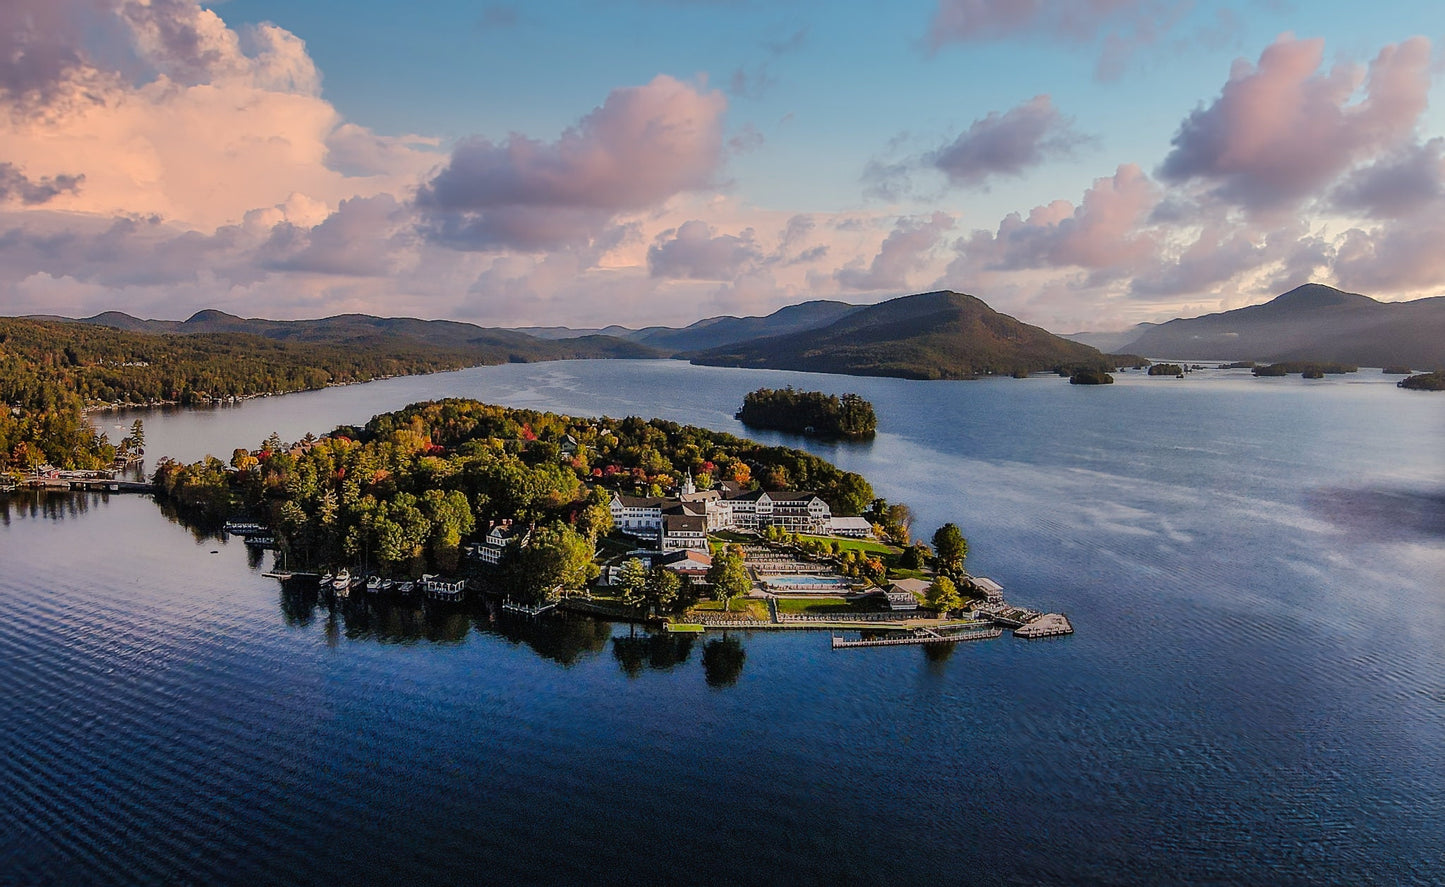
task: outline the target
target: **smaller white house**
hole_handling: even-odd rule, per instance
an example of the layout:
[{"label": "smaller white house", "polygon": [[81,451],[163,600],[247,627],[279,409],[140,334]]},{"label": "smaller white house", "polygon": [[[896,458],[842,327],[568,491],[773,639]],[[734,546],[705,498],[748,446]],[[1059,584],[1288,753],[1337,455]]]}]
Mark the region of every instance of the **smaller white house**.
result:
[{"label": "smaller white house", "polygon": [[507,546],[517,534],[510,520],[496,522],[489,531],[483,542],[468,547],[468,555],[489,565],[497,565],[503,557]]},{"label": "smaller white house", "polygon": [[1001,603],[1004,599],[1003,592],[1004,588],[992,579],[985,577],[973,577],[972,582],[973,586],[976,590],[985,594],[986,598],[989,603]]}]

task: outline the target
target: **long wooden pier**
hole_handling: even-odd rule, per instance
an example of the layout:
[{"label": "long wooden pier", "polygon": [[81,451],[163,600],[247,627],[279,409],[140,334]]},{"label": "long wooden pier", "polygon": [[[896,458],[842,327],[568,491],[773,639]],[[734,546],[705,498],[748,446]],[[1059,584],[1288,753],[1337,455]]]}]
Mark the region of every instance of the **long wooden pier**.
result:
[{"label": "long wooden pier", "polygon": [[942,634],[930,632],[902,637],[870,638],[852,640],[832,635],[832,649],[863,647],[932,644],[991,639],[1002,637],[1003,629],[991,628],[979,631],[972,631],[956,634]]}]

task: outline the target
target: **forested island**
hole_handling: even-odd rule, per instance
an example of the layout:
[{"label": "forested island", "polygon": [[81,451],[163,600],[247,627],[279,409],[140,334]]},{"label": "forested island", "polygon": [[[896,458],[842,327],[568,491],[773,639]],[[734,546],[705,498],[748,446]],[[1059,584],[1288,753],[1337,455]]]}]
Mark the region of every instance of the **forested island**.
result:
[{"label": "forested island", "polygon": [[1440,391],[1445,390],[1445,371],[1413,375],[1396,383],[1398,387],[1411,390]]},{"label": "forested island", "polygon": [[1082,385],[1092,385],[1113,384],[1115,380],[1111,374],[1098,369],[1086,368],[1079,368],[1069,375],[1069,384]]},{"label": "forested island", "polygon": [[607,503],[614,492],[656,497],[688,478],[700,489],[722,480],[776,491],[805,490],[817,493],[837,515],[859,515],[875,501],[867,480],[798,449],[765,446],[735,436],[657,419],[587,419],[452,399],[418,404],[373,418],[364,428],[339,428],[332,434],[287,445],[274,436],[254,450],[236,449],[228,463],[214,457],[188,465],[162,459],[154,474],[158,497],[196,521],[214,524],[242,514],[270,526],[291,565],[359,564],[397,577],[456,571],[464,541],[504,521],[528,529],[526,540],[499,568],[497,581],[516,599],[539,600],[557,586],[576,587],[594,575],[598,539],[612,527]]},{"label": "forested island", "polygon": [[1293,361],[1285,361],[1253,367],[1252,374],[1258,377],[1276,377],[1294,374],[1300,374],[1310,378],[1321,378],[1326,374],[1343,374],[1357,372],[1359,368],[1355,365],[1327,362]]},{"label": "forested island", "polygon": [[829,395],[816,391],[799,391],[789,386],[782,389],[761,388],[746,395],[742,407],[734,417],[750,427],[834,437],[859,438],[872,437],[876,431],[877,421],[872,404],[857,394]]}]

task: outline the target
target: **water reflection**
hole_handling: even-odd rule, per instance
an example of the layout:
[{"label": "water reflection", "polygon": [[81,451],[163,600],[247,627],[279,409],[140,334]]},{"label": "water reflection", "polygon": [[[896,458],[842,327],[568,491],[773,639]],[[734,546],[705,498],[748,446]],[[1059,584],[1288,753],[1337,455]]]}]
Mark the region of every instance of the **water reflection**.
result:
[{"label": "water reflection", "polygon": [[722,638],[707,641],[704,645],[702,659],[707,685],[716,688],[722,688],[734,685],[741,674],[746,658],[746,652],[738,638],[726,635]]},{"label": "water reflection", "polygon": [[564,613],[554,613],[542,618],[502,615],[495,620],[477,624],[479,632],[499,636],[517,645],[525,645],[538,655],[566,667],[571,667],[584,658],[600,654],[612,638],[613,625],[593,618]]},{"label": "water reflection", "polygon": [[631,678],[637,678],[646,670],[669,671],[689,660],[696,636],[688,634],[654,633],[641,636],[612,637],[613,654],[624,674]]},{"label": "water reflection", "polygon": [[66,491],[18,490],[10,493],[0,493],[0,525],[9,526],[13,519],[40,519],[56,521],[77,518],[89,512],[92,500],[103,502],[108,494],[102,493],[74,493]]},{"label": "water reflection", "polygon": [[[479,596],[467,604],[442,604],[424,599],[404,601],[361,594],[339,599],[312,579],[299,578],[280,581],[278,603],[285,626],[308,629],[323,615],[322,633],[327,646],[337,647],[342,639],[387,644],[461,644],[474,632],[501,638],[516,646],[524,646],[540,657],[569,668],[589,657],[601,654],[609,645],[621,671],[631,679],[650,671],[667,672],[688,662],[698,641],[696,635],[638,632],[614,637],[615,624],[583,615],[558,612],[535,618],[502,613],[492,600]],[[746,656],[739,638],[726,637],[705,643],[702,663],[709,686],[730,687],[739,678]]]}]

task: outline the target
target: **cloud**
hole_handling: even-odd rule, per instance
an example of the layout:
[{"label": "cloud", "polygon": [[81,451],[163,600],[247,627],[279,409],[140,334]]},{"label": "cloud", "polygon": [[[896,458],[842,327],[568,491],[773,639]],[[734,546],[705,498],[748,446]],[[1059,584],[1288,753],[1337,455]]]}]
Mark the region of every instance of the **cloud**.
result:
[{"label": "cloud", "polygon": [[690,220],[676,229],[670,229],[660,234],[648,251],[648,265],[651,276],[663,278],[681,278],[699,280],[731,280],[744,269],[757,263],[762,257],[751,228],[738,235],[717,235],[712,227],[702,221]]},{"label": "cloud", "polygon": [[1151,254],[1157,246],[1154,236],[1138,229],[1161,199],[1158,187],[1134,164],[1123,164],[1112,177],[1096,179],[1077,207],[1064,199],[1033,208],[1026,219],[1016,212],[1005,217],[996,232],[976,231],[961,244],[961,252],[979,266],[994,270],[1009,270],[1074,267],[1101,270],[1120,270]]},{"label": "cloud", "polygon": [[1440,200],[1445,193],[1441,178],[1445,173],[1445,138],[1436,137],[1423,144],[1410,144],[1350,173],[1334,191],[1333,200],[1336,207],[1346,211],[1358,211],[1375,218],[1396,218],[1409,215]]},{"label": "cloud", "polygon": [[107,217],[156,215],[202,231],[239,223],[249,210],[283,203],[296,193],[334,208],[342,199],[404,189],[437,160],[424,140],[384,140],[342,120],[336,109],[318,95],[320,76],[301,39],[271,24],[236,32],[194,0],[59,0],[57,6],[22,0],[2,13],[21,29],[0,38],[16,44],[0,67],[0,155],[34,181],[62,184],[84,177],[84,187],[57,187],[46,208]]},{"label": "cloud", "polygon": [[335,212],[313,227],[307,228],[283,221],[277,224],[260,252],[265,266],[276,270],[359,276],[386,276],[398,270],[399,253],[413,242],[410,213],[390,195],[379,195],[374,197],[344,200]]},{"label": "cloud", "polygon": [[[925,37],[926,45],[934,52],[949,44],[989,42],[1012,39],[1040,38],[1059,43],[1082,46],[1103,43],[1095,74],[1099,80],[1118,79],[1137,50],[1157,42],[1166,34],[1178,27],[1192,7],[1191,3],[1172,0],[939,0]],[[1221,16],[1216,24],[1201,29],[1196,39],[1212,39],[1226,19]]]},{"label": "cloud", "polygon": [[[1261,54],[1258,65],[1238,62],[1217,100],[1191,113],[1181,124],[1158,175],[1169,183],[1201,182],[1211,187],[1217,197],[1253,211],[1287,208],[1320,192],[1361,158],[1399,147],[1409,140],[1427,103],[1430,75],[1430,42],[1420,37],[1384,48],[1370,65],[1367,76],[1358,66],[1343,64],[1321,73],[1322,40],[1298,40],[1285,34]],[[1364,99],[1352,101],[1363,83]]]},{"label": "cloud", "polygon": [[420,188],[415,202],[425,216],[428,236],[459,249],[545,249],[594,238],[621,213],[655,206],[680,193],[713,187],[724,157],[722,118],[728,104],[720,92],[703,90],[661,74],[647,85],[614,90],[602,104],[550,144],[515,133],[500,143],[483,138],[467,139],[456,147],[447,166]]},{"label": "cloud", "polygon": [[981,187],[992,177],[1006,175],[1016,176],[1055,157],[1068,156],[1081,138],[1053,105],[1049,96],[1039,95],[1000,115],[996,111],[972,123],[968,129],[951,142],[929,155],[928,162],[947,176],[950,184],[966,187]]},{"label": "cloud", "polygon": [[866,269],[860,263],[836,270],[834,277],[845,288],[864,291],[907,289],[909,275],[924,268],[933,250],[945,233],[954,227],[954,219],[946,213],[935,212],[929,216],[900,218]]},{"label": "cloud", "polygon": [[[1073,129],[1072,122],[1055,108],[1050,97],[1041,94],[1003,113],[994,112],[973,121],[967,129],[946,143],[926,152],[897,160],[874,157],[866,164],[863,175],[866,195],[890,200],[902,198],[913,192],[913,177],[920,169],[941,172],[950,186],[983,190],[996,178],[1008,176],[1018,177],[1052,159],[1071,156],[1076,146],[1090,140]],[[896,152],[908,139],[901,135],[891,141],[889,151]]]},{"label": "cloud", "polygon": [[28,206],[43,204],[62,194],[69,193],[76,193],[84,179],[84,175],[60,175],[32,180],[10,163],[0,162],[0,203],[16,201]]}]

